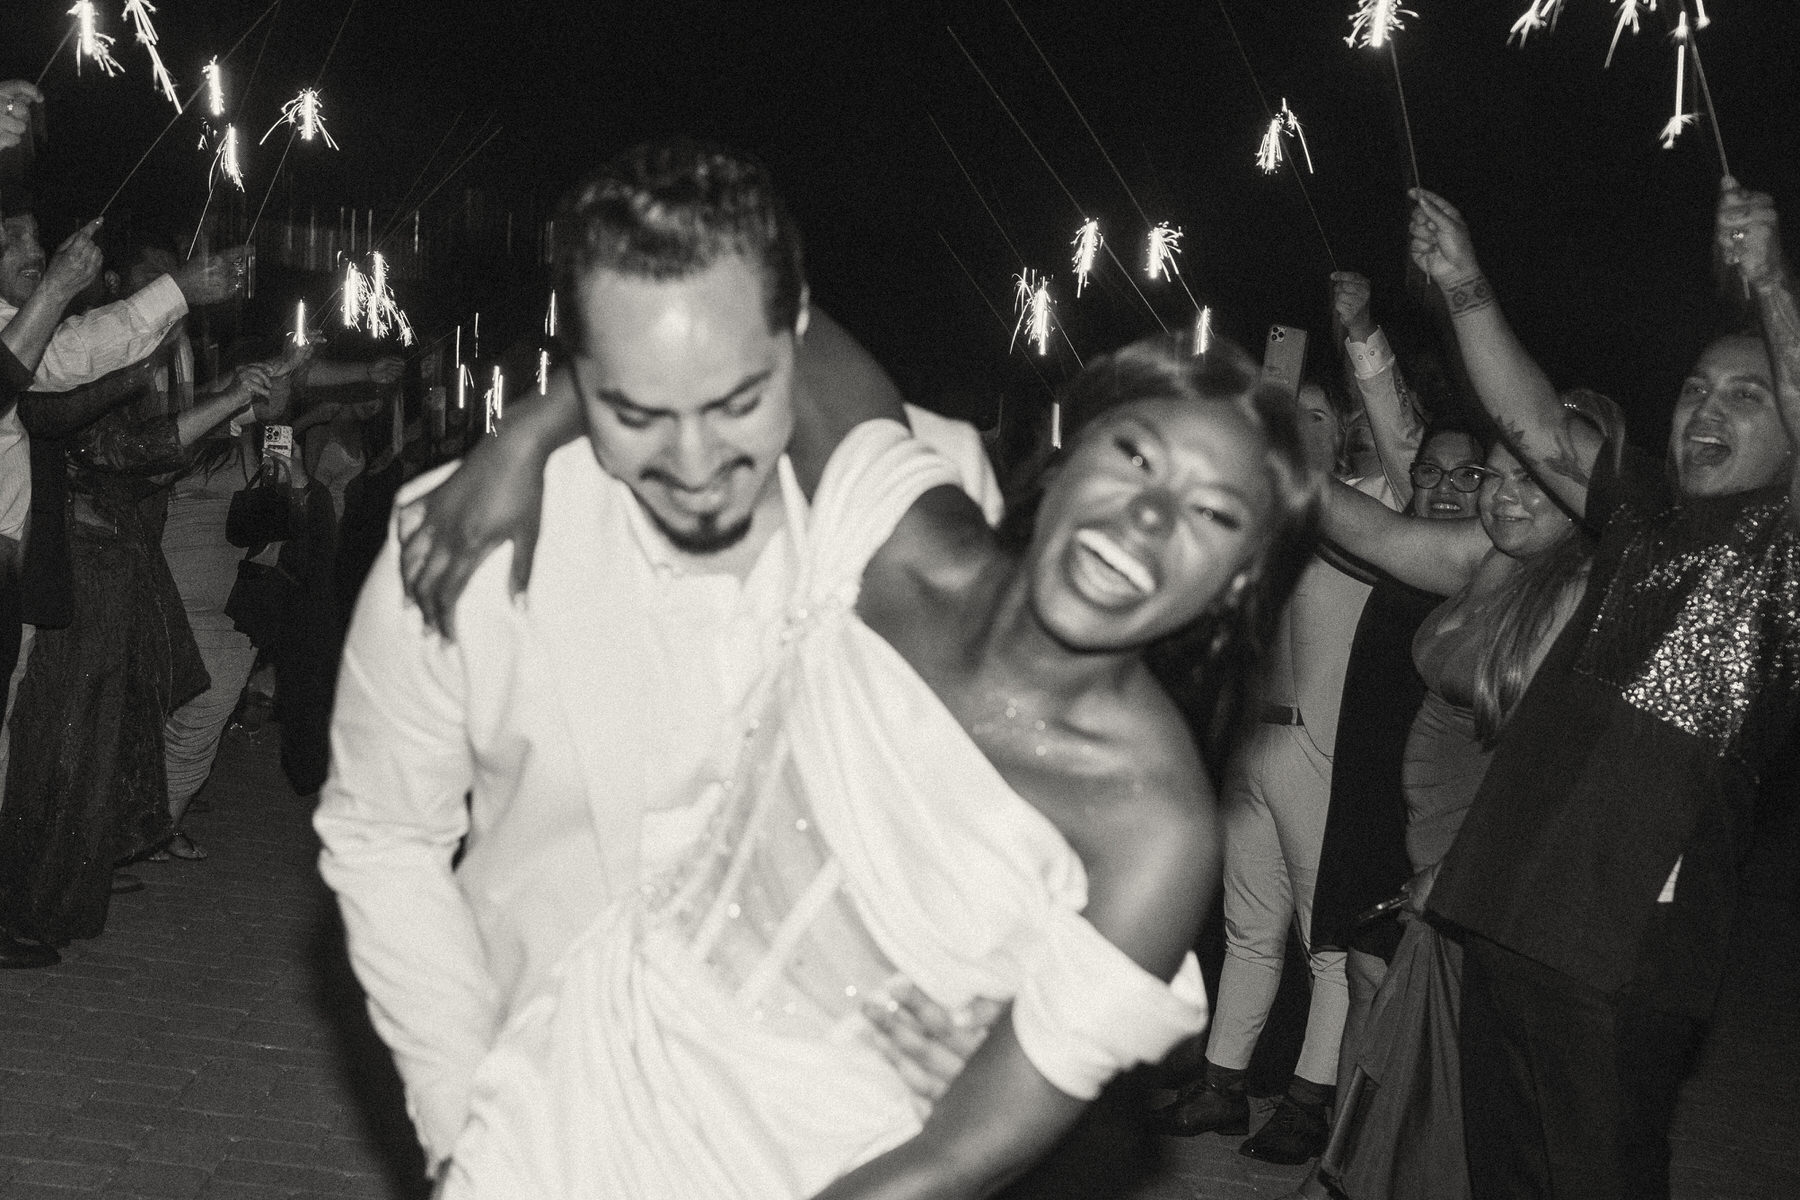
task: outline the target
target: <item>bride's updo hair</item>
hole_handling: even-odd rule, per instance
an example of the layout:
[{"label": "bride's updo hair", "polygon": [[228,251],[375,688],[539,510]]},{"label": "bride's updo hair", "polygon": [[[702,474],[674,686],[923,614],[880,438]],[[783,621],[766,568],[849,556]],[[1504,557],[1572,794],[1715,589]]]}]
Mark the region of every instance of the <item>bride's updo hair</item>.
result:
[{"label": "bride's updo hair", "polygon": [[[1145,649],[1145,658],[1187,716],[1209,769],[1218,771],[1250,703],[1258,664],[1273,639],[1280,613],[1316,544],[1321,478],[1309,468],[1300,440],[1293,401],[1278,387],[1265,382],[1255,361],[1232,341],[1214,337],[1205,353],[1196,354],[1189,337],[1157,334],[1090,362],[1060,393],[1062,442],[1075,447],[1098,420],[1119,407],[1143,401],[1171,400],[1198,405],[1225,404],[1237,409],[1264,438],[1263,463],[1273,503],[1246,586],[1223,596],[1189,625]],[[1062,456],[1049,448],[1047,427],[1035,469],[1018,495],[1010,496],[1001,539],[1018,550],[1028,544],[1045,483],[1056,473]]]}]

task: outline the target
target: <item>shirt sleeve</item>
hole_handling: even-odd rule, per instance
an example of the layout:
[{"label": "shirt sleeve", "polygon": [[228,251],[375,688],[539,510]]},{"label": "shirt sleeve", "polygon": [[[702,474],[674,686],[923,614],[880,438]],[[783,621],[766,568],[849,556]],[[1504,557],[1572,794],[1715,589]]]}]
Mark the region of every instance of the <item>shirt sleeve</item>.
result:
[{"label": "shirt sleeve", "polygon": [[1003,516],[1004,500],[998,481],[975,429],[966,422],[945,417],[910,404],[904,409],[914,435],[950,462],[964,491],[977,502],[990,526],[997,526]]},{"label": "shirt sleeve", "polygon": [[143,359],[158,346],[169,329],[187,313],[186,300],[172,278],[164,275],[130,297],[63,320],[55,332],[36,371],[36,389],[54,392],[67,391]]},{"label": "shirt sleeve", "polygon": [[393,527],[357,604],[343,655],[332,723],[331,772],[313,822],[323,844],[320,872],[339,900],[352,965],[365,990],[374,1027],[391,1050],[405,1087],[408,1111],[433,1170],[446,1159],[466,1120],[473,1075],[492,1044],[500,1006],[474,916],[453,873],[453,858],[468,827],[466,798],[475,768],[465,727],[464,672],[459,647],[430,635],[403,596]]}]

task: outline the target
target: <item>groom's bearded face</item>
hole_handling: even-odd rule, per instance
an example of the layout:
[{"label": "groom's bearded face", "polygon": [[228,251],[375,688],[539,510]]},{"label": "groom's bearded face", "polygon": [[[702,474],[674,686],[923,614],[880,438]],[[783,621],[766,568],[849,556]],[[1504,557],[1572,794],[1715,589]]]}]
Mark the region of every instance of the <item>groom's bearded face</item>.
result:
[{"label": "groom's bearded face", "polygon": [[690,553],[717,553],[746,536],[758,502],[774,484],[774,470],[794,429],[791,396],[795,339],[792,331],[768,329],[760,266],[734,255],[686,277],[658,280],[598,270],[584,282],[579,310],[585,327],[584,352],[572,364],[597,459],[604,469],[629,485],[654,523],[675,546]]}]

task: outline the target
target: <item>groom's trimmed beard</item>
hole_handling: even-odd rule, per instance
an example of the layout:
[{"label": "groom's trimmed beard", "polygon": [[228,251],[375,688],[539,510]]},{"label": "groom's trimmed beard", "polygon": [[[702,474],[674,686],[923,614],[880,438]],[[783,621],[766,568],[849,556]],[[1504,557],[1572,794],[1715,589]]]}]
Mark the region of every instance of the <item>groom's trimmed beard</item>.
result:
[{"label": "groom's trimmed beard", "polygon": [[717,516],[711,514],[698,518],[694,526],[684,530],[671,526],[652,508],[642,506],[654,525],[678,550],[690,554],[704,554],[719,553],[736,545],[749,533],[753,517],[747,516],[735,525],[721,526]]}]

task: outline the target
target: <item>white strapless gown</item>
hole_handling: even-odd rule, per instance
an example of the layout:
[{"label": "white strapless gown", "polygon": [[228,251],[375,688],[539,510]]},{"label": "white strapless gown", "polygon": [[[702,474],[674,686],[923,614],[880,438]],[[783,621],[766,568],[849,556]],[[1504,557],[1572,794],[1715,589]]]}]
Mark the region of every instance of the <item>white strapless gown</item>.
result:
[{"label": "white strapless gown", "polygon": [[909,1091],[869,1041],[861,1007],[904,978],[952,1010],[982,996],[1013,1000],[1010,1018],[1033,1065],[1060,1090],[1087,1099],[1121,1069],[1158,1058],[1206,1024],[1206,998],[1191,955],[1171,985],[1143,971],[1083,919],[1087,881],[1080,861],[1049,820],[1011,790],[928,686],[853,610],[865,565],[918,495],[956,480],[948,467],[895,421],[874,421],[857,428],[833,456],[809,514],[784,475],[801,561],[778,666],[752,697],[720,753],[718,779],[689,807],[647,816],[640,894],[609,909],[571,948],[542,992],[519,1005],[476,1077],[470,1121],[456,1145],[444,1196],[488,1200],[798,1200],[914,1134],[921,1124]]}]

